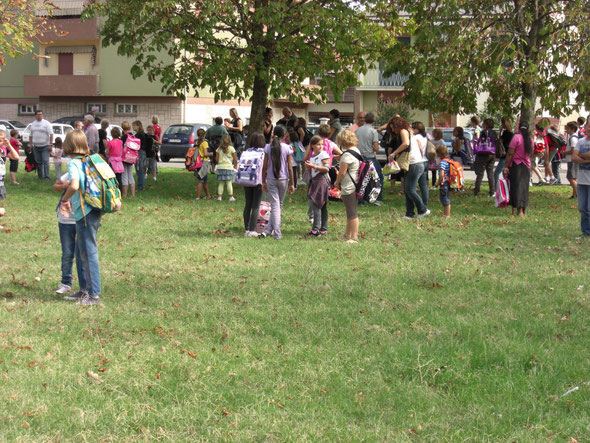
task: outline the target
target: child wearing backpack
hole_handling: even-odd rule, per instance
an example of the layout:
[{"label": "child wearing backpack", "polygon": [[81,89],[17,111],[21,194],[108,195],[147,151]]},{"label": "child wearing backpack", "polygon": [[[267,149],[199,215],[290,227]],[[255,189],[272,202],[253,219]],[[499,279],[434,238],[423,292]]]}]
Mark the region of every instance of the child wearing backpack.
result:
[{"label": "child wearing backpack", "polygon": [[6,189],[4,183],[6,172],[6,164],[7,160],[18,160],[19,156],[18,153],[12,146],[9,142],[6,137],[7,132],[5,125],[0,125],[0,200],[6,199]]},{"label": "child wearing backpack", "polygon": [[[126,196],[127,198],[128,190],[130,191],[131,197],[135,197],[135,180],[133,174],[134,167],[134,163],[130,163],[123,161],[123,172],[121,177],[122,195],[125,199]],[[126,144],[128,136],[133,136],[131,133],[131,126],[128,121],[124,121],[120,124],[123,130],[123,134],[121,138],[122,148],[124,152]]]},{"label": "child wearing backpack", "polygon": [[328,212],[327,208],[328,194],[330,187],[330,180],[328,174],[330,167],[330,158],[327,152],[323,151],[323,139],[319,136],[313,136],[310,142],[310,146],[312,150],[310,158],[305,162],[305,166],[311,169],[311,177],[308,188],[308,195],[313,211],[313,223],[311,231],[306,236],[316,237],[327,234],[328,218]]},{"label": "child wearing backpack", "polygon": [[[10,176],[11,184],[19,185],[16,179],[16,173],[18,172],[19,158],[15,159],[10,159]],[[9,142],[16,152],[18,154],[20,146],[22,148],[22,143],[18,140],[19,132],[15,129],[10,130],[10,138]]]},{"label": "child wearing backpack", "polygon": [[198,147],[194,154],[201,157],[202,162],[202,166],[193,172],[197,179],[196,200],[201,200],[201,193],[204,189],[207,200],[211,198],[211,196],[208,187],[208,175],[211,168],[210,158],[211,154],[207,140],[205,140],[206,131],[202,128],[197,129],[197,140],[194,145]]},{"label": "child wearing backpack", "polygon": [[102,216],[101,210],[94,208],[85,202],[83,195],[88,181],[82,161],[83,157],[89,156],[90,152],[84,132],[80,130],[74,130],[67,134],[63,148],[65,154],[73,158],[68,165],[68,175],[69,185],[61,200],[61,212],[64,216],[73,211],[76,222],[76,245],[78,249],[80,259],[77,263],[77,272],[80,290],[71,296],[68,300],[77,300],[80,305],[92,305],[100,302],[101,284],[98,249],[96,238]]},{"label": "child wearing backpack", "polygon": [[440,201],[443,207],[444,218],[450,218],[451,203],[450,200],[450,169],[451,165],[447,147],[443,144],[436,147],[436,155],[440,162],[439,165],[439,170],[438,179],[436,183],[436,187],[439,187],[439,195]]},{"label": "child wearing backpack", "polygon": [[54,145],[50,155],[53,159],[56,177],[56,183],[62,175],[61,170],[63,150],[62,148],[63,144],[61,137],[57,137],[54,141]]},{"label": "child wearing backpack", "polygon": [[217,200],[221,201],[224,189],[227,188],[229,197],[229,201],[235,201],[233,194],[233,188],[232,181],[235,175],[235,170],[238,168],[236,152],[234,148],[231,144],[231,139],[228,134],[224,134],[221,138],[221,142],[216,153],[216,167],[215,171],[218,182],[218,196]]}]

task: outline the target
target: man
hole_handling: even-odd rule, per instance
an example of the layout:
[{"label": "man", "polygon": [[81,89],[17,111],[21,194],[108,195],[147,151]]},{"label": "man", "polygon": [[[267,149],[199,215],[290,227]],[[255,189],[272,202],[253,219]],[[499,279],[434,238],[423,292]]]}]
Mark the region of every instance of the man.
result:
[{"label": "man", "polygon": [[330,120],[329,123],[331,130],[329,138],[333,141],[336,142],[338,134],[342,131],[342,126],[339,119],[340,113],[337,109],[332,109],[329,113]]},{"label": "man", "polygon": [[96,118],[90,114],[84,116],[83,130],[87,138],[88,146],[91,154],[99,153],[99,139],[98,128],[94,124]]},{"label": "man", "polygon": [[[366,113],[365,120],[365,124],[358,128],[355,133],[358,140],[358,144],[357,146],[362,156],[365,161],[372,161],[381,181],[383,187],[383,177],[381,165],[376,158],[376,154],[379,149],[379,140],[377,131],[373,126],[375,119],[374,113]],[[382,201],[382,189],[377,200],[376,205],[380,206]]]},{"label": "man", "polygon": [[215,164],[215,154],[219,146],[223,135],[230,135],[224,125],[224,121],[222,117],[219,116],[215,118],[215,124],[207,129],[206,132],[205,137],[208,142],[209,148],[209,152],[213,154],[210,158],[211,165],[213,172]]},{"label": "man", "polygon": [[366,113],[364,111],[360,111],[362,112],[357,113],[355,120],[355,124],[349,127],[348,129],[354,132],[356,132],[358,128],[359,128],[365,124]]},{"label": "man", "polygon": [[37,110],[35,114],[35,119],[31,124],[30,129],[31,133],[30,138],[30,146],[32,146],[37,168],[38,178],[41,179],[50,180],[49,171],[49,159],[53,141],[53,130],[51,125],[47,120],[43,119],[43,113],[41,110]]},{"label": "man", "polygon": [[289,107],[284,107],[282,110],[283,118],[278,121],[276,125],[281,125],[287,127],[287,128],[291,127],[295,127],[295,122],[296,124],[297,117],[292,111]]}]

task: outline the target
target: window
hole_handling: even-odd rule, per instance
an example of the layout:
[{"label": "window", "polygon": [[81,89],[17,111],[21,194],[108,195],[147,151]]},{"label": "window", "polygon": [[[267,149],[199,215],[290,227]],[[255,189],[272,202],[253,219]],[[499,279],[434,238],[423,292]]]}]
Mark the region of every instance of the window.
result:
[{"label": "window", "polygon": [[102,104],[88,103],[86,108],[86,112],[89,114],[102,114],[102,115],[106,114],[106,104]]},{"label": "window", "polygon": [[37,107],[36,105],[18,105],[18,114],[21,115],[34,115],[36,111]]},{"label": "window", "polygon": [[133,104],[117,104],[116,107],[116,114],[130,115],[134,115],[137,114],[137,105]]}]

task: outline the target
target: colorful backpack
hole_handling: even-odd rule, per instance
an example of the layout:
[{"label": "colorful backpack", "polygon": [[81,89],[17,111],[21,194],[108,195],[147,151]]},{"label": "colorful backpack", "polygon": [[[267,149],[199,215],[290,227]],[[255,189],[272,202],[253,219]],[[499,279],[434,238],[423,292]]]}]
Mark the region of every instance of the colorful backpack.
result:
[{"label": "colorful backpack", "polygon": [[348,171],[347,172],[352,181],[355,186],[355,190],[358,197],[370,203],[374,203],[380,195],[382,185],[378,174],[372,161],[365,161],[361,155],[351,150],[346,151],[354,156],[360,162],[358,174],[358,181],[354,180]]},{"label": "colorful backpack", "polygon": [[497,188],[495,194],[495,206],[499,208],[504,208],[508,207],[510,199],[509,192],[510,186],[508,180],[505,178],[501,178],[498,182]]},{"label": "colorful backpack", "polygon": [[90,206],[107,213],[119,211],[121,207],[121,195],[118,182],[114,173],[110,166],[105,162],[99,154],[94,154],[90,156],[81,157],[82,169],[85,175],[86,181],[84,194],[80,189],[81,198]]},{"label": "colorful backpack", "polygon": [[235,178],[235,184],[250,187],[259,186],[262,182],[262,173],[264,158],[264,150],[251,148],[243,152],[242,153],[239,161],[238,168]]},{"label": "colorful backpack", "polygon": [[464,173],[462,165],[458,162],[454,160],[448,158],[444,159],[449,163],[449,177],[448,177],[451,189],[458,189],[458,190],[463,188],[465,183],[464,177]]},{"label": "colorful backpack", "polygon": [[271,209],[270,203],[263,200],[260,204],[259,212],[259,216],[257,220],[256,227],[256,232],[260,233],[264,231],[270,219],[270,215]]},{"label": "colorful backpack", "polygon": [[185,168],[189,171],[194,171],[202,167],[202,160],[198,151],[198,146],[191,146],[188,151],[185,158]]},{"label": "colorful backpack", "polygon": [[141,140],[138,138],[128,133],[127,138],[123,147],[122,160],[124,163],[133,164],[137,163],[139,156],[139,151],[141,147]]}]

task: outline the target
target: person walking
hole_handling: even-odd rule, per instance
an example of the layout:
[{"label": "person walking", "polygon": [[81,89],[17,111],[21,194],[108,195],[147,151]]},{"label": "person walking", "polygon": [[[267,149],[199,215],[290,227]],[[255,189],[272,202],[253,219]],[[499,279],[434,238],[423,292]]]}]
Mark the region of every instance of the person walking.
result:
[{"label": "person walking", "polygon": [[47,120],[43,119],[43,113],[41,110],[37,110],[35,114],[35,119],[30,126],[30,138],[29,142],[33,149],[38,177],[40,179],[50,180],[49,169],[49,162],[50,152],[52,148],[53,140],[53,130],[51,125]]}]

